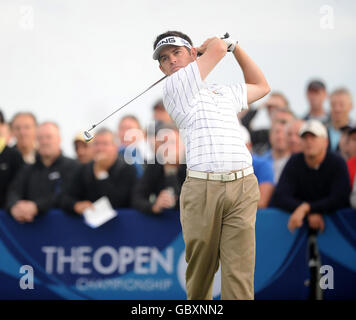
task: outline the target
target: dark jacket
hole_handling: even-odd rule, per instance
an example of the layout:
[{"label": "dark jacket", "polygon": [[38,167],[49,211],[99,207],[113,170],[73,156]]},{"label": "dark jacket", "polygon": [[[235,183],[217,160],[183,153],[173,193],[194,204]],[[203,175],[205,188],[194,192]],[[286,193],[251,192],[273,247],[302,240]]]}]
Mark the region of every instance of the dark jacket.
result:
[{"label": "dark jacket", "polygon": [[16,150],[6,146],[0,154],[0,208],[3,209],[5,208],[6,194],[10,184],[19,170],[24,164],[21,154]]},{"label": "dark jacket", "polygon": [[6,206],[8,212],[16,202],[20,200],[30,200],[35,202],[38,208],[39,213],[43,213],[52,208],[58,208],[62,190],[66,187],[73,172],[79,164],[76,161],[61,155],[50,165],[52,166],[46,167],[42,162],[40,156],[36,156],[36,162],[31,165],[24,165],[18,173],[9,188],[7,197]]},{"label": "dark jacket", "polygon": [[108,177],[99,181],[95,176],[93,167],[94,161],[80,166],[80,167],[73,176],[70,184],[68,188],[65,192],[61,200],[61,208],[72,213],[73,213],[75,203],[79,201],[83,201],[87,200],[93,202],[104,196],[107,196],[113,208],[126,208],[130,207],[130,198],[132,189],[136,182],[136,170],[134,166],[126,163],[123,158],[119,155],[116,161],[108,171]]},{"label": "dark jacket", "polygon": [[308,202],[311,208],[310,212],[323,214],[330,213],[342,208],[349,207],[350,185],[348,170],[345,161],[337,154],[333,152],[327,152],[325,158],[318,169],[312,169],[308,167],[304,159],[304,153],[293,154],[285,166],[270,202],[269,207],[276,207],[291,213],[303,202]]},{"label": "dark jacket", "polygon": [[179,197],[181,190],[182,185],[186,177],[186,165],[179,165],[177,175],[165,175],[164,166],[158,163],[147,165],[144,173],[141,179],[137,183],[134,189],[132,196],[132,201],[134,208],[144,213],[153,214],[152,207],[156,199],[161,191],[168,188],[173,188],[177,201],[175,207],[171,209],[179,210]]}]

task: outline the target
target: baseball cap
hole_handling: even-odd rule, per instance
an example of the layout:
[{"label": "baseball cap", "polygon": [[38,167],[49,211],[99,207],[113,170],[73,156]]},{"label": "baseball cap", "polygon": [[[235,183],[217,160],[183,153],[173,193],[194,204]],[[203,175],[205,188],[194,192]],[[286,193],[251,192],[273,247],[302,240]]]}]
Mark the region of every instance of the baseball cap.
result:
[{"label": "baseball cap", "polygon": [[316,120],[309,120],[302,126],[299,132],[299,136],[301,136],[301,137],[306,133],[311,133],[316,136],[319,137],[327,138],[328,136],[327,130],[326,128],[320,121]]},{"label": "baseball cap", "polygon": [[180,37],[174,36],[169,36],[159,41],[156,45],[154,50],[153,57],[154,60],[158,60],[160,51],[165,47],[170,45],[177,46],[184,46],[190,49],[192,48],[192,47],[188,41]]},{"label": "baseball cap", "polygon": [[81,141],[86,143],[85,138],[84,140],[83,134],[82,132],[78,132],[75,136],[73,140],[74,143],[78,141]]},{"label": "baseball cap", "polygon": [[307,90],[310,91],[318,91],[323,89],[324,91],[326,88],[326,87],[324,83],[322,81],[318,80],[315,80],[311,81],[308,85]]}]

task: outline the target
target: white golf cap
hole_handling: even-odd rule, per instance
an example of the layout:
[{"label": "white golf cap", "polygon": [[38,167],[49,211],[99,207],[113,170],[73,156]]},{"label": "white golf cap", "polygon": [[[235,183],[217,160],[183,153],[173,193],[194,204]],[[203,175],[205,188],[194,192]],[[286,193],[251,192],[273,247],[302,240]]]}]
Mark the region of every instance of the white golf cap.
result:
[{"label": "white golf cap", "polygon": [[153,59],[156,60],[158,60],[160,51],[166,46],[172,45],[175,46],[184,46],[190,49],[192,48],[192,47],[188,41],[182,38],[174,36],[169,36],[159,41],[155,47],[153,55]]},{"label": "white golf cap", "polygon": [[328,138],[328,135],[326,127],[319,121],[317,120],[309,120],[302,126],[299,132],[299,136],[301,136],[301,138],[304,134],[309,132],[310,133],[318,137]]}]

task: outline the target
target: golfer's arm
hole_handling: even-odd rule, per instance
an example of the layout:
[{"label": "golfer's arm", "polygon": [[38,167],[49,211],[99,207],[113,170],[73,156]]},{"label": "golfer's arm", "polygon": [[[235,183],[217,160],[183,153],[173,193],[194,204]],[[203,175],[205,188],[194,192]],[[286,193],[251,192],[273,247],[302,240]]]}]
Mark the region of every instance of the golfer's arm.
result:
[{"label": "golfer's arm", "polygon": [[225,55],[227,51],[227,47],[224,41],[220,39],[216,38],[214,38],[214,39],[210,41],[202,55],[197,59],[197,62],[200,73],[202,80],[206,80],[205,79],[208,75]]},{"label": "golfer's arm", "polygon": [[247,89],[247,99],[249,104],[260,99],[266,95],[270,92],[270,88],[261,70],[257,65],[237,43],[233,52],[233,53],[243,72],[246,85]]}]

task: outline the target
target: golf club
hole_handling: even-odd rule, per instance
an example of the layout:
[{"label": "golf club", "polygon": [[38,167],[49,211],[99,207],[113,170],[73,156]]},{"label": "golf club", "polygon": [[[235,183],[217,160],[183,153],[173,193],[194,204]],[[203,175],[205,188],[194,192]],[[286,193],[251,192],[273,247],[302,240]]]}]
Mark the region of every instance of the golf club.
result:
[{"label": "golf club", "polygon": [[[156,85],[162,81],[166,78],[167,78],[167,75],[157,81],[141,93],[122,106],[117,109],[106,117],[97,123],[92,125],[92,127],[84,132],[83,135],[86,141],[87,142],[91,141],[94,137],[90,132],[92,130],[117,112],[141,96]],[[229,33],[225,33],[220,39],[225,39],[229,38]],[[201,56],[200,52],[199,54],[198,52],[198,56]]]}]

